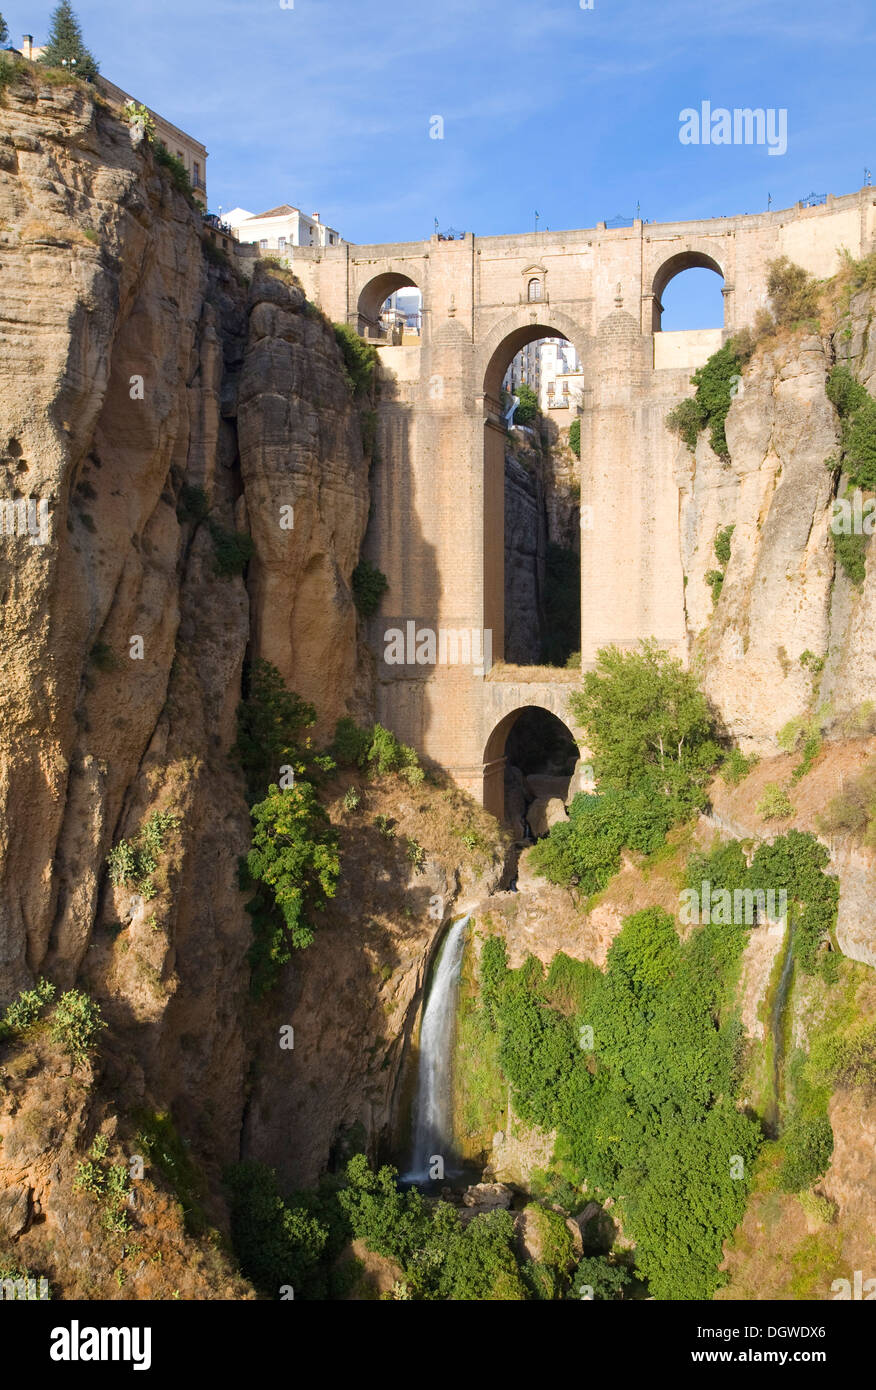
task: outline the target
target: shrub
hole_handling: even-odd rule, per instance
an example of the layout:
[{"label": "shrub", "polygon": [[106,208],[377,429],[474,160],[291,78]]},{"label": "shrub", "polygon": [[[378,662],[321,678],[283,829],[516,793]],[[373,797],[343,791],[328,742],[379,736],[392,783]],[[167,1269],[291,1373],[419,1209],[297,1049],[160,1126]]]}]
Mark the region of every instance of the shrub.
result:
[{"label": "shrub", "polygon": [[580,459],[581,453],[581,423],[580,419],[574,419],[569,427],[569,445],[573,453]]},{"label": "shrub", "polygon": [[192,1159],[187,1144],[179,1135],[169,1113],[141,1110],[133,1115],[139,1127],[136,1139],[138,1151],[147,1156],[172,1187],[181,1204],[186,1230],[191,1234],[201,1234],[207,1229],[208,1223],[203,1204],[205,1193],[205,1182]]},{"label": "shrub", "polygon": [[425,864],[426,856],[426,852],[422,845],[414,839],[408,838],[406,841],[406,856],[408,860],[416,869],[421,870]]},{"label": "shrub", "polygon": [[176,510],[178,519],[182,522],[200,522],[206,518],[209,510],[209,506],[204,488],[198,485],[183,484]]},{"label": "shrub", "polygon": [[155,889],[151,876],[157,867],[157,857],[162,852],[165,834],[179,824],[179,818],[171,813],[155,811],[145,823],[135,841],[121,841],[112,849],[107,857],[111,880],[114,884],[135,887],[147,898],[154,896]]},{"label": "shrub", "polygon": [[580,1260],[572,1277],[568,1298],[573,1299],[591,1298],[595,1301],[611,1301],[623,1298],[623,1291],[632,1281],[628,1270],[604,1257],[586,1257]]},{"label": "shrub", "polygon": [[787,1192],[797,1192],[810,1187],[826,1171],[833,1149],[833,1133],[827,1114],[813,1118],[793,1118],[782,1138],[783,1160],[779,1175],[780,1188]]},{"label": "shrub", "polygon": [[365,767],[372,742],[373,728],[359,726],[347,716],[337,722],[331,751],[339,766],[352,766]]},{"label": "shrub", "polygon": [[665,423],[668,429],[678,435],[691,452],[695,451],[699,434],[706,422],[705,414],[694,396],[683,400],[668,413]]},{"label": "shrub", "polygon": [[268,1297],[280,1298],[282,1289],[292,1287],[295,1298],[319,1298],[326,1296],[325,1275],[321,1267],[325,1255],[332,1250],[332,1234],[329,1222],[309,1206],[318,1207],[318,1202],[301,1199],[287,1203],[279,1193],[275,1170],[255,1161],[245,1161],[229,1167],[223,1176],[230,1196],[231,1233],[233,1245],[243,1273]]},{"label": "shrub", "polygon": [[803,1191],[798,1193],[798,1199],[805,1214],[812,1219],[827,1224],[832,1224],[836,1219],[838,1209],[836,1204],[825,1197],[812,1191]]},{"label": "shrub", "polygon": [[763,795],[756,805],[756,812],[766,821],[785,818],[795,815],[795,809],[784,789],[775,782],[768,782],[764,788]]},{"label": "shrub", "polygon": [[349,787],[344,795],[343,802],[344,811],[348,813],[355,812],[361,804],[362,798],[360,792],[354,787]]},{"label": "shrub", "polygon": [[731,543],[735,525],[731,524],[719,530],[714,541],[714,550],[716,557],[721,565],[726,566],[729,562],[731,551]]},{"label": "shrub", "polygon": [[155,888],[152,876],[158,865],[158,857],[163,850],[166,835],[180,824],[179,817],[168,811],[154,811],[146,821],[133,841],[122,840],[111,849],[107,857],[111,882],[115,885],[136,888],[147,900],[155,895]]},{"label": "shrub", "polygon": [[118,663],[109,645],[102,641],[95,642],[90,651],[90,661],[103,673],[107,673],[115,669]]},{"label": "shrub", "polygon": [[152,143],[152,149],[157,165],[166,171],[173,187],[183,195],[192,206],[196,206],[196,202],[189,177],[183,161],[171,153],[162,141],[156,139]]},{"label": "shrub", "polygon": [[293,949],[302,949],[312,943],[315,927],[315,916],[335,893],[340,868],[337,850],[337,836],[311,784],[299,781],[291,788],[280,791],[277,785],[270,785],[266,798],[252,807],[252,847],[246,859],[247,872],[253,883],[261,884],[269,893],[283,921],[289,946]]},{"label": "shrub", "polygon": [[830,802],[818,819],[819,828],[830,834],[847,834],[872,847],[876,846],[876,760],[871,760],[858,775],[847,782],[841,791]]},{"label": "shrub", "polygon": [[335,337],[342,354],[344,379],[355,398],[360,398],[369,393],[373,385],[378,357],[376,348],[358,334],[354,328],[347,324],[335,323],[334,328]]},{"label": "shrub", "polygon": [[107,1026],[102,1019],[99,1005],[82,992],[70,989],[61,996],[53,1012],[51,1027],[51,1041],[61,1045],[77,1064],[84,1063],[97,1044],[99,1033]]},{"label": "shrub", "polygon": [[793,263],[784,255],[769,262],[768,270],[767,289],[776,325],[792,327],[800,321],[814,319],[818,311],[818,286],[809,273],[801,267]]},{"label": "shrub", "polygon": [[711,590],[713,605],[717,603],[721,593],[723,585],[724,575],[722,571],[711,569],[704,574],[704,579]]},{"label": "shrub", "polygon": [[220,577],[229,577],[243,574],[255,548],[252,537],[246,532],[228,531],[215,522],[209,522],[209,528],[214,547],[214,571]]},{"label": "shrub", "polygon": [[794,904],[794,951],[803,973],[814,974],[817,968],[826,979],[835,974],[836,953],[822,954],[821,947],[829,942],[831,930],[835,922],[839,891],[836,878],[824,872],[830,858],[827,848],[807,832],[791,830],[771,843],[760,843],[750,866],[748,886],[756,890],[785,891],[789,903]]},{"label": "shrub", "polygon": [[759,760],[758,754],[752,754],[746,757],[739,748],[734,747],[727,755],[720,769],[721,778],[727,786],[735,787],[747,776]]},{"label": "shrub", "polygon": [[377,612],[383,594],[388,588],[388,582],[385,575],[376,567],[371,565],[367,560],[361,559],[352,572],[351,585],[354,602],[358,612],[363,618],[369,618]]},{"label": "shrub", "polygon": [[710,773],[721,753],[715,740],[714,719],[692,673],[651,641],[642,643],[638,651],[625,652],[613,647],[600,650],[595,670],[584,673],[581,691],[570,695],[570,706],[578,724],[586,729],[601,790],[612,788],[667,798],[676,818],[705,804],[705,789]]},{"label": "shrub", "polygon": [[279,779],[281,767],[291,767],[295,776],[316,782],[321,774],[332,770],[334,763],[330,756],[315,754],[307,731],[316,723],[316,709],[288,689],[279,670],[265,659],[257,659],[249,669],[246,694],[237,711],[237,736],[233,751],[243,767],[251,803],[261,798],[270,784]]},{"label": "shrub", "polygon": [[645,852],[653,851],[661,844],[673,821],[673,810],[668,798],[656,797],[648,793],[610,788],[600,795],[577,794],[570,805],[568,821],[554,824],[549,834],[538,842],[531,852],[530,859],[533,868],[551,881],[562,885],[579,884],[582,892],[589,895],[602,889],[619,868],[621,849],[625,846]]},{"label": "shrub", "polygon": [[36,1021],[43,1009],[54,998],[55,986],[41,977],[33,990],[21,991],[15,1001],[8,1005],[0,1020],[0,1042],[8,1037],[22,1032]]},{"label": "shrub", "polygon": [[867,536],[860,534],[847,534],[831,531],[831,538],[836,558],[848,578],[857,586],[862,585],[866,575]]}]

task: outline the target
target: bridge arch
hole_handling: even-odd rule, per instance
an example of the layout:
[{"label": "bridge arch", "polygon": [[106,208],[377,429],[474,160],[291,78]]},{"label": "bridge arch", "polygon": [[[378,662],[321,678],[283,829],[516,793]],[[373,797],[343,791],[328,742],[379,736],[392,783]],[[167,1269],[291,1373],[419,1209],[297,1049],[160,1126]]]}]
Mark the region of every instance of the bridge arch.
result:
[{"label": "bridge arch", "polygon": [[586,336],[581,327],[564,313],[551,310],[548,302],[542,299],[537,309],[530,303],[524,304],[514,313],[507,316],[488,334],[481,347],[478,360],[478,377],[483,381],[483,391],[487,408],[498,411],[502,380],[510,361],[528,343],[540,338],[562,338],[572,343],[581,359],[586,355]]},{"label": "bridge arch", "polygon": [[[565,799],[582,747],[563,715],[543,704],[526,703],[511,710],[500,719],[488,736],[484,750],[483,805],[501,821],[515,821],[515,808],[511,794],[506,804],[506,768],[512,760],[522,776],[538,776],[544,784],[542,791]],[[538,749],[540,743],[542,749],[541,768],[533,760],[533,751]],[[522,825],[514,827],[522,832]]]},{"label": "bridge arch", "polygon": [[505,316],[485,337],[476,359],[476,380],[483,383],[482,397],[484,421],[483,448],[483,627],[492,633],[493,660],[505,659],[505,543],[504,520],[505,454],[506,432],[500,405],[503,377],[513,357],[530,342],[544,338],[560,338],[572,343],[583,366],[587,359],[589,339],[580,326],[565,313],[551,309],[548,302],[542,301],[537,307],[527,303]]},{"label": "bridge arch", "polygon": [[662,327],[663,296],[670,282],[685,271],[692,269],[706,269],[716,274],[721,280],[726,282],[725,270],[713,256],[701,250],[688,248],[669,257],[659,265],[653,277],[651,288],[653,311],[652,332],[660,332]]},{"label": "bridge arch", "polygon": [[399,289],[412,288],[419,290],[422,298],[422,288],[409,274],[389,269],[374,276],[364,284],[360,291],[357,302],[358,330],[363,336],[370,336],[380,331],[380,312],[386,300]]}]

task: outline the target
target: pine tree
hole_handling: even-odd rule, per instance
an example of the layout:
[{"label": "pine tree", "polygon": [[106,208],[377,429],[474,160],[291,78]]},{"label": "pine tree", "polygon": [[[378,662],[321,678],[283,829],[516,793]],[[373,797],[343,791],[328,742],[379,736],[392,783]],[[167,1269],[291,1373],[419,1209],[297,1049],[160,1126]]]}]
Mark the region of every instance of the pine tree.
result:
[{"label": "pine tree", "polygon": [[77,76],[90,80],[98,75],[99,69],[94,57],[84,44],[80,26],[69,0],[61,0],[52,15],[50,36],[39,61],[51,67],[66,67]]},{"label": "pine tree", "polygon": [[8,27],[2,13],[0,13],[0,45],[6,42],[8,38]]}]

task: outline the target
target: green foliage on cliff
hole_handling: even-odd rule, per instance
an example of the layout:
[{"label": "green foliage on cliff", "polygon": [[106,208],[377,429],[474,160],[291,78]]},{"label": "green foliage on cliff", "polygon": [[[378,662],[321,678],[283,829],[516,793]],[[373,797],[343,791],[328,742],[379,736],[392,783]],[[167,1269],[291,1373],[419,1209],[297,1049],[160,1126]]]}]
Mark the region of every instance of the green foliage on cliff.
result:
[{"label": "green foliage on cliff", "polygon": [[60,1044],[77,1064],[84,1063],[96,1046],[99,1035],[107,1026],[102,1018],[100,1007],[83,992],[74,989],[65,992],[57,1002],[51,1020],[51,1037],[53,1042]]},{"label": "green foliage on cliff", "polygon": [[722,1244],[741,1216],[746,1202],[747,1177],[734,1177],[733,1157],[742,1157],[746,1174],[760,1144],[759,1126],[737,1110],[741,1032],[736,1018],[722,1016],[721,1007],[747,937],[744,928],[703,926],[681,943],[672,919],[658,907],[629,916],[609,952],[606,972],[590,983],[581,1012],[568,1017],[549,1005],[542,969],[531,961],[517,971],[506,971],[498,996],[501,1066],[513,1089],[515,1110],[526,1120],[559,1132],[557,1153],[571,1179],[619,1200],[626,1232],[635,1239],[637,1268],[656,1298],[687,1299],[710,1298],[719,1284]]},{"label": "green foliage on cliff", "polygon": [[352,573],[351,585],[354,602],[360,615],[366,618],[373,616],[377,611],[383,594],[388,588],[388,582],[384,573],[364,559],[360,559]]},{"label": "green foliage on cliff", "polygon": [[[278,966],[290,959],[289,950],[303,948],[312,943],[316,923],[315,918],[335,892],[340,869],[336,834],[310,783],[298,781],[293,787],[280,791],[277,785],[270,786],[266,798],[252,807],[251,814],[253,824],[252,847],[246,859],[246,871],[249,878],[268,892],[285,928],[279,940],[273,933],[269,946],[269,959]],[[255,965],[263,963],[257,954]]]},{"label": "green foliage on cliff", "polygon": [[509,1211],[497,1210],[482,1214],[463,1225],[456,1208],[443,1201],[431,1206],[415,1188],[405,1192],[398,1190],[396,1170],[386,1165],[374,1173],[361,1153],[351,1159],[347,1168],[347,1186],[338,1193],[338,1201],[348,1218],[353,1236],[364,1241],[372,1251],[397,1261],[402,1269],[406,1297],[421,1300],[488,1301],[524,1301],[527,1295],[514,1250],[514,1221]]},{"label": "green foliage on cliff", "polygon": [[179,817],[168,811],[155,811],[147,819],[136,837],[131,840],[122,839],[110,851],[107,857],[111,882],[116,885],[134,888],[146,899],[154,897],[156,891],[152,876],[158,867],[158,858],[164,850],[167,833],[179,826]]},{"label": "green foliage on cliff", "polygon": [[839,890],[838,880],[824,871],[830,860],[829,850],[810,834],[792,829],[772,843],[762,843],[754,855],[747,884],[750,888],[786,892],[795,923],[794,943],[797,960],[804,973],[811,974],[817,970],[828,979],[835,975],[836,953],[825,955],[819,950],[828,940],[836,919]]},{"label": "green foliage on cliff", "polygon": [[827,381],[826,392],[839,414],[842,424],[843,467],[848,474],[852,484],[870,491],[876,490],[876,401],[854,377],[845,365],[837,365],[832,370]]},{"label": "green foliage on cliff", "polygon": [[581,691],[570,695],[570,705],[577,723],[586,730],[601,791],[611,788],[667,798],[676,818],[705,803],[705,786],[719,756],[713,716],[693,674],[650,640],[636,651],[624,652],[612,646],[599,651],[595,670],[584,673]]},{"label": "green foliage on cliff", "polygon": [[553,882],[564,885],[578,884],[583,894],[589,895],[602,889],[619,869],[622,847],[650,853],[661,845],[675,818],[673,807],[668,798],[654,795],[651,791],[634,792],[613,787],[598,795],[577,794],[569,807],[569,818],[554,825],[549,834],[538,842],[531,852],[532,867]]},{"label": "green foliage on cliff", "polygon": [[569,445],[574,454],[580,459],[581,449],[581,423],[580,419],[574,419],[569,428]]},{"label": "green foliage on cliff", "polygon": [[293,777],[317,782],[322,773],[331,771],[334,765],[330,756],[316,752],[307,731],[315,725],[317,717],[315,707],[288,689],[278,669],[264,659],[257,659],[249,670],[245,695],[237,710],[237,737],[234,750],[244,770],[251,803],[263,797],[269,785],[280,778],[282,769],[291,769]]},{"label": "green foliage on cliff", "polygon": [[696,389],[693,397],[684,399],[666,417],[667,427],[678,435],[693,453],[699,434],[704,428],[709,428],[711,449],[721,458],[729,457],[724,427],[729,408],[742,380],[742,371],[749,352],[747,347],[731,339],[715,352],[702,367],[697,368],[690,380]]},{"label": "green foliage on cliff", "polygon": [[377,351],[373,344],[364,339],[349,325],[336,322],[333,326],[336,340],[342,353],[344,377],[347,384],[354,397],[359,399],[369,394],[373,386],[377,362]]},{"label": "green foliage on cliff", "polygon": [[54,68],[65,67],[77,77],[92,81],[99,73],[98,64],[90,50],[85,46],[79,22],[69,0],[61,0],[52,14],[50,31],[45,48],[39,59],[43,65]]},{"label": "green foliage on cliff", "polygon": [[338,722],[331,748],[332,754],[340,766],[354,766],[373,775],[380,776],[396,773],[413,786],[421,785],[425,776],[416,752],[412,747],[402,744],[391,731],[378,723],[371,726],[360,726],[346,716]]},{"label": "green foliage on cliff", "polygon": [[36,1022],[45,1006],[50,1003],[55,994],[55,987],[47,980],[40,978],[34,989],[19,992],[17,999],[7,1006],[0,1018],[0,1042],[10,1037],[21,1033]]},{"label": "green foliage on cliff", "polygon": [[328,1203],[315,1194],[300,1194],[287,1202],[279,1193],[275,1170],[253,1161],[245,1161],[229,1167],[224,1175],[229,1197],[232,1242],[242,1271],[264,1295],[277,1299],[292,1296],[297,1299],[321,1299],[332,1295],[327,1258],[338,1253],[344,1234]]}]

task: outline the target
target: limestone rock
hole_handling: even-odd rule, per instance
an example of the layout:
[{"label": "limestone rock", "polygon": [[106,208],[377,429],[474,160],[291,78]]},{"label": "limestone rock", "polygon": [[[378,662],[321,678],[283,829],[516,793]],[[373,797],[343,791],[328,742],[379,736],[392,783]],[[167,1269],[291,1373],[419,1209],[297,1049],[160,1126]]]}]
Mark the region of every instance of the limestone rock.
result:
[{"label": "limestone rock", "polygon": [[527,816],[531,831],[536,838],[547,834],[553,824],[567,820],[565,802],[558,797],[551,798],[539,798],[532,802],[528,810]]}]

